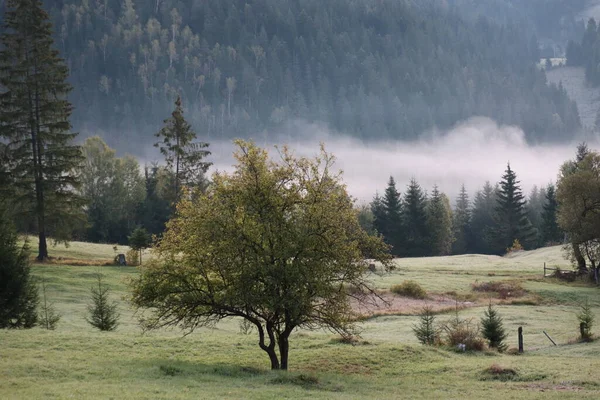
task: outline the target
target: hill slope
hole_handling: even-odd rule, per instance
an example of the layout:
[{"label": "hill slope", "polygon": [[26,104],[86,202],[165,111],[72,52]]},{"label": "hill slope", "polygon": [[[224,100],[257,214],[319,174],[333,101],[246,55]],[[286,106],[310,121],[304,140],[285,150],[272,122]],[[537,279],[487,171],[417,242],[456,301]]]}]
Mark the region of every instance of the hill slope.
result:
[{"label": "hill slope", "polygon": [[547,86],[544,73],[532,67],[538,57],[537,44],[519,25],[499,27],[482,19],[468,23],[449,10],[419,2],[387,0],[255,0],[251,1],[191,0],[123,1],[45,0],[55,25],[57,43],[72,72],[75,129],[87,132],[106,131],[110,145],[116,146],[125,133],[127,139],[150,138],[169,114],[176,94],[182,94],[188,115],[201,135],[210,139],[280,132],[291,118],[322,122],[334,129],[367,140],[382,138],[410,139],[435,126],[444,129],[475,114],[492,117],[502,123],[520,125],[532,141],[560,140],[580,126],[576,108],[564,92]]}]

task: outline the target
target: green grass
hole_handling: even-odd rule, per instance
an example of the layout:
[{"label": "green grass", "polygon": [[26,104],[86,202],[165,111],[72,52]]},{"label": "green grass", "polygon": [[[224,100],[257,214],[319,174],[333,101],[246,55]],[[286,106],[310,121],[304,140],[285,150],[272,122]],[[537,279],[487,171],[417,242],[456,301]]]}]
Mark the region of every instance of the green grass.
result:
[{"label": "green grass", "polygon": [[[539,305],[497,305],[509,334],[509,347],[516,347],[516,330],[520,325],[524,329],[526,354],[519,356],[493,353],[459,354],[449,350],[420,346],[412,332],[415,316],[384,316],[368,319],[360,324],[363,339],[355,346],[335,340],[335,335],[322,331],[303,331],[294,333],[291,342],[289,373],[270,372],[266,355],[258,348],[255,333],[243,335],[236,320],[225,321],[212,329],[204,328],[184,337],[178,329],[141,334],[134,311],[127,304],[127,280],[137,274],[136,268],[51,265],[33,265],[34,274],[46,277],[48,294],[62,318],[54,332],[38,328],[20,331],[0,331],[0,399],[70,398],[131,399],[243,398],[248,399],[313,398],[320,399],[409,398],[414,399],[451,398],[588,399],[599,398],[600,342],[573,344],[578,332],[576,314],[580,303],[587,298],[596,309],[596,320],[600,322],[600,290],[577,283],[567,284],[550,279],[541,279],[543,262],[568,267],[557,247],[506,257],[468,256],[397,260],[398,270],[382,277],[373,276],[374,285],[385,290],[407,279],[416,281],[430,294],[448,292],[471,293],[471,283],[518,279],[525,289],[540,298]],[[85,322],[89,291],[99,269],[112,289],[112,298],[119,303],[121,323],[115,332],[98,332]],[[113,254],[111,246],[74,243],[67,249],[58,247],[50,252],[65,258],[102,259]],[[484,301],[459,312],[462,317],[480,320],[485,306]],[[516,372],[507,378],[496,379],[485,373],[494,365]],[[559,345],[554,347],[543,333],[544,329]],[[451,318],[452,312],[436,316],[441,321]]]}]

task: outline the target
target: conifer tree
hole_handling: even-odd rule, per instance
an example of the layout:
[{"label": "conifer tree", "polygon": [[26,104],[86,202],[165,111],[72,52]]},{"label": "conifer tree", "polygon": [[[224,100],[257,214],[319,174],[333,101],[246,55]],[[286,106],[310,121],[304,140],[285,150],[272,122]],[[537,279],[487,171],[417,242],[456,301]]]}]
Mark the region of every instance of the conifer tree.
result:
[{"label": "conifer tree", "polygon": [[377,233],[385,237],[385,229],[386,219],[385,210],[383,204],[382,199],[377,192],[376,193],[370,205],[370,208],[373,215],[373,225]]},{"label": "conifer tree", "polygon": [[471,229],[473,240],[470,252],[486,254],[491,253],[490,238],[490,233],[494,225],[494,219],[493,217],[496,200],[497,190],[492,187],[490,183],[486,182],[482,189],[478,191],[474,199],[471,222]]},{"label": "conifer tree", "polygon": [[504,341],[508,336],[503,326],[503,321],[497,310],[493,306],[490,302],[487,310],[484,311],[484,316],[481,320],[481,328],[483,337],[487,340],[490,348],[495,348],[502,353],[508,347]]},{"label": "conifer tree", "polygon": [[413,178],[411,180],[404,197],[403,206],[403,223],[405,230],[405,255],[409,257],[420,257],[428,255],[430,251],[427,240],[428,239],[427,220],[425,208],[426,206],[426,197],[417,181]]},{"label": "conifer tree", "polygon": [[210,144],[203,142],[194,142],[197,136],[183,116],[182,98],[178,97],[175,103],[175,109],[172,113],[172,117],[164,121],[165,126],[154,136],[162,140],[154,144],[165,157],[167,166],[174,174],[174,192],[173,199],[175,202],[178,200],[181,187],[186,186],[195,187],[203,185],[205,179],[204,175],[212,163],[203,161],[203,159],[211,154],[207,149]]},{"label": "conifer tree", "polygon": [[382,201],[383,208],[385,215],[384,237],[387,243],[392,246],[392,254],[396,255],[400,255],[402,251],[402,207],[400,194],[397,190],[394,178],[390,176]]},{"label": "conifer tree", "polygon": [[25,210],[26,214],[35,216],[39,240],[38,259],[42,260],[48,257],[46,236],[49,232],[57,239],[66,239],[70,233],[69,222],[78,220],[82,203],[73,189],[79,184],[75,172],[82,159],[79,147],[72,144],[76,134],[70,132],[71,126],[69,120],[72,108],[66,97],[72,88],[67,82],[68,69],[53,46],[51,23],[39,0],[8,0],[4,21],[4,29],[0,39],[0,138],[7,140],[12,159],[10,163],[13,179],[20,189],[18,200]]},{"label": "conifer tree", "polygon": [[97,285],[93,285],[90,290],[92,303],[87,306],[89,317],[85,317],[87,322],[94,327],[102,331],[112,331],[117,328],[120,315],[117,311],[117,306],[116,302],[109,302],[109,286],[103,283],[102,274],[98,272],[97,279]]},{"label": "conifer tree", "polygon": [[439,192],[437,185],[433,189],[431,197],[426,207],[427,229],[429,236],[429,243],[431,255],[436,256],[447,255],[451,252],[452,243],[454,239],[452,231],[452,214],[449,201],[445,194]]},{"label": "conifer tree", "polygon": [[470,231],[471,213],[469,197],[464,184],[463,183],[458,197],[456,201],[456,205],[453,217],[453,233],[455,239],[452,246],[452,254],[464,254],[469,251],[471,243]]},{"label": "conifer tree", "polygon": [[0,208],[0,328],[31,328],[36,324],[37,320],[38,291],[30,271],[28,259],[29,250],[27,246],[19,247],[17,243],[17,236],[13,228],[7,213]]},{"label": "conifer tree", "polygon": [[537,233],[527,216],[526,209],[526,202],[522,193],[515,173],[509,163],[500,183],[500,188],[498,192],[494,216],[494,220],[495,224],[492,231],[492,239],[493,251],[498,254],[501,254],[511,247],[516,238],[526,248],[530,248],[535,245]]},{"label": "conifer tree", "polygon": [[550,184],[546,190],[545,203],[543,207],[542,218],[542,238],[544,244],[555,243],[560,243],[563,239],[563,233],[558,224],[557,219],[557,213],[558,203],[556,197],[556,191],[554,185]]}]

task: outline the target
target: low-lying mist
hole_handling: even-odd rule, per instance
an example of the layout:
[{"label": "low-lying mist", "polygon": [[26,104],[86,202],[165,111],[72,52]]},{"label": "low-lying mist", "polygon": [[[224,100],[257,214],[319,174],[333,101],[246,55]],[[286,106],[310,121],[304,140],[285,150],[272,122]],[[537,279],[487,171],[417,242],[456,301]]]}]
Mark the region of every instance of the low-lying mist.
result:
[{"label": "low-lying mist", "polygon": [[[318,153],[320,141],[324,143],[327,150],[335,155],[337,168],[344,171],[343,180],[347,185],[349,193],[361,203],[369,202],[377,191],[382,195],[390,175],[395,178],[398,190],[403,193],[411,178],[415,178],[425,190],[430,191],[434,184],[442,191],[454,199],[463,183],[471,194],[480,189],[487,180],[494,184],[500,180],[508,161],[517,175],[524,193],[528,194],[534,185],[543,186],[556,181],[560,165],[565,161],[574,157],[577,143],[562,145],[530,145],[526,143],[524,132],[517,127],[499,125],[489,118],[477,117],[468,120],[445,132],[435,131],[426,134],[420,140],[411,142],[391,141],[368,143],[331,131],[322,125],[296,121],[289,124],[284,133],[280,133],[277,140],[254,139],[258,145],[268,148],[273,157],[277,157],[274,145],[287,144],[297,155],[312,156]],[[214,164],[210,171],[220,170],[229,171],[234,163],[232,154],[235,148],[232,142],[210,142],[211,160]]]}]

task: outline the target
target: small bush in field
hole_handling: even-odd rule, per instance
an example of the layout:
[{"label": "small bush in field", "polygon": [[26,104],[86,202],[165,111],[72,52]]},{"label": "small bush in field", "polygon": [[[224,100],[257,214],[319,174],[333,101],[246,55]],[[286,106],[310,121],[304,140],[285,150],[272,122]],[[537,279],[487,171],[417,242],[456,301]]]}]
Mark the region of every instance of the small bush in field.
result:
[{"label": "small bush in field", "polygon": [[139,265],[139,252],[138,250],[130,249],[126,254],[126,261],[128,266],[135,266]]},{"label": "small bush in field", "polygon": [[416,282],[411,280],[407,280],[398,285],[395,285],[390,288],[391,292],[402,296],[409,297],[417,299],[423,299],[427,298],[427,292]]},{"label": "small bush in field", "polygon": [[515,239],[511,247],[506,249],[506,253],[509,254],[515,252],[524,250],[519,240],[517,239]]},{"label": "small bush in field", "polygon": [[463,319],[459,317],[458,308],[456,308],[455,317],[443,325],[445,344],[446,344],[454,348],[460,348],[467,351],[483,351],[485,348],[485,344],[479,333],[480,331],[478,324],[473,323],[472,319]]}]

